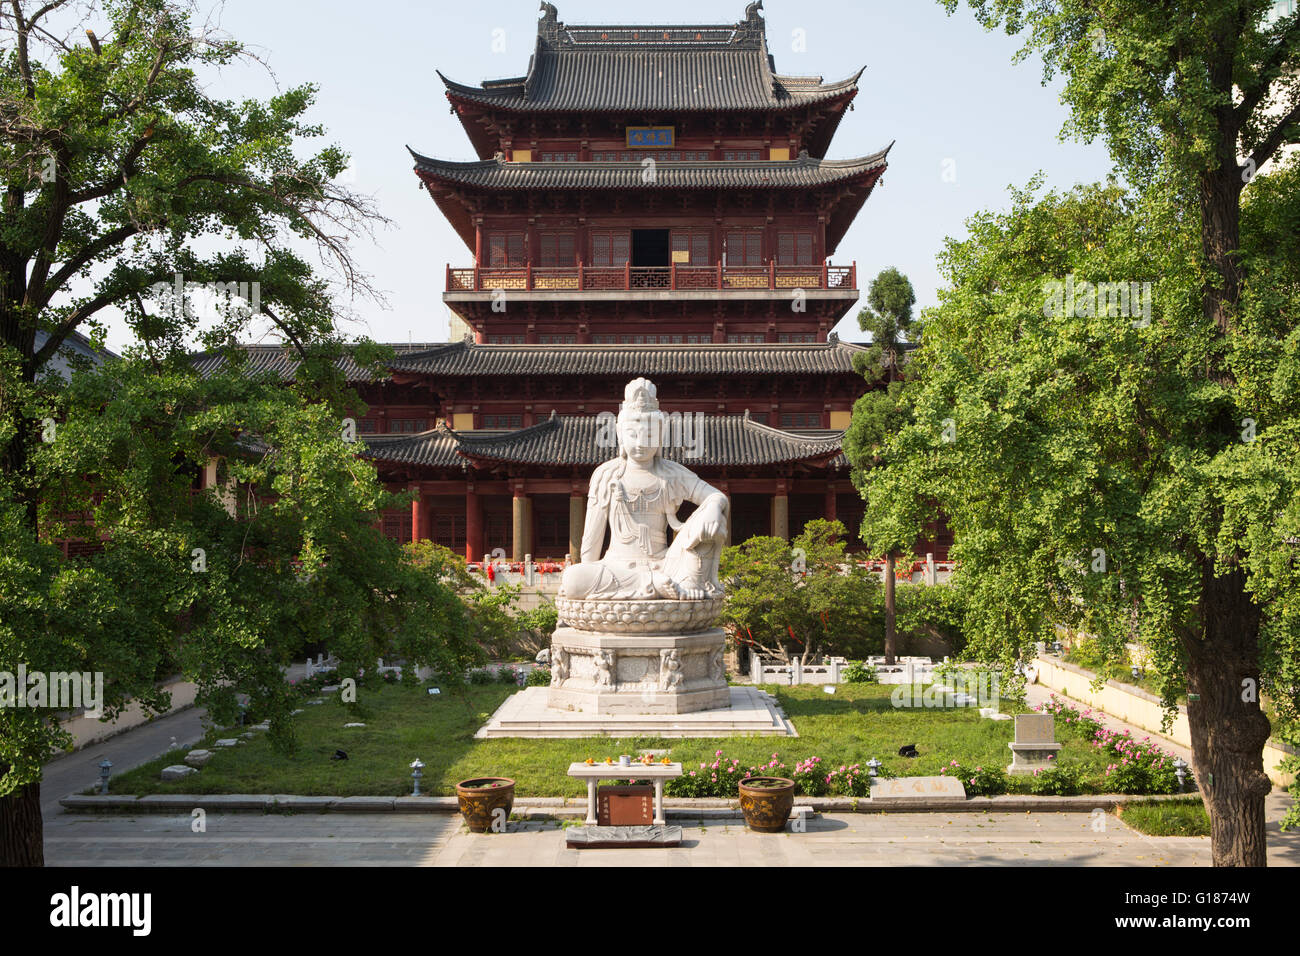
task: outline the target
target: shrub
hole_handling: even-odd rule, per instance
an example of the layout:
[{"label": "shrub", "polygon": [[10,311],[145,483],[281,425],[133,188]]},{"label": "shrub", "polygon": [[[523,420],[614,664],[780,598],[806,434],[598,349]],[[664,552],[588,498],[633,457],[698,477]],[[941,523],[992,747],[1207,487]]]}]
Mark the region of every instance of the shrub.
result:
[{"label": "shrub", "polygon": [[1055,716],[1055,724],[1058,732],[1069,732],[1081,737],[1095,741],[1098,733],[1103,729],[1102,724],[1094,718],[1092,709],[1081,711],[1052,694],[1047,702],[1034,708],[1038,712]]},{"label": "shrub", "polygon": [[543,668],[540,667],[530,670],[525,682],[525,686],[531,687],[536,686],[546,686],[550,685],[551,675],[549,668]]},{"label": "shrub", "polygon": [[840,671],[842,682],[860,684],[877,683],[877,674],[875,668],[871,667],[860,661],[852,661]]},{"label": "shrub", "polygon": [[979,766],[967,768],[954,759],[947,767],[941,769],[941,775],[953,776],[961,780],[968,796],[994,796],[1007,792],[1007,773],[1002,767],[990,768]]},{"label": "shrub", "polygon": [[470,684],[479,685],[484,685],[494,683],[497,679],[491,670],[483,669],[473,669],[468,672],[467,679]]},{"label": "shrub", "polygon": [[1293,804],[1287,810],[1281,822],[1280,828],[1285,832],[1300,828],[1300,756],[1291,755],[1287,757],[1279,764],[1279,768],[1285,772],[1295,773],[1296,777],[1288,791],[1293,800]]},{"label": "shrub", "polygon": [[[825,769],[822,765],[821,758],[815,756],[797,762],[788,777],[796,782],[796,792],[805,796],[823,796],[829,792],[828,778]],[[760,773],[772,773],[771,769],[759,768]],[[778,757],[774,753],[773,760]]]},{"label": "shrub", "polygon": [[1136,742],[1128,730],[1121,733],[1101,728],[1095,735],[1094,742],[1116,759],[1105,769],[1106,782],[1118,793],[1174,793],[1179,789],[1170,755],[1149,741],[1149,737]]},{"label": "shrub", "polygon": [[319,695],[324,687],[338,682],[338,676],[332,672],[318,672],[309,678],[305,678],[292,684],[294,689],[305,696],[314,697]]},{"label": "shrub", "polygon": [[1036,769],[1028,780],[1028,789],[1032,794],[1066,796],[1079,794],[1081,789],[1082,768],[1075,766],[1054,765],[1050,767]]},{"label": "shrub", "polygon": [[499,667],[496,673],[496,678],[499,683],[519,686],[521,683],[521,672],[516,667]]},{"label": "shrub", "polygon": [[825,778],[827,788],[831,794],[840,796],[863,797],[870,796],[870,775],[858,764],[851,765],[842,765],[837,769],[831,770]]},{"label": "shrub", "polygon": [[682,777],[671,779],[665,784],[665,793],[672,796],[691,797],[714,797],[735,798],[739,780],[752,775],[782,775],[769,772],[762,768],[758,770],[742,768],[738,759],[734,758],[728,761],[720,750],[715,753],[715,759],[711,764],[702,762],[697,769],[685,770]]}]

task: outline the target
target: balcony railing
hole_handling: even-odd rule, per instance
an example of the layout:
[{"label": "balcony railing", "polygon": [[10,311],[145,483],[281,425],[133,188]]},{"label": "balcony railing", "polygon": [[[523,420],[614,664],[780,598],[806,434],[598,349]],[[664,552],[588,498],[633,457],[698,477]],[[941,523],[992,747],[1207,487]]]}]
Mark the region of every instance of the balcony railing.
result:
[{"label": "balcony railing", "polygon": [[446,288],[448,292],[532,291],[737,290],[791,290],[796,289],[857,290],[856,265],[788,266],[770,262],[764,266],[737,267],[717,265],[711,266],[609,267],[603,266],[542,267],[524,266],[469,268],[447,267]]}]

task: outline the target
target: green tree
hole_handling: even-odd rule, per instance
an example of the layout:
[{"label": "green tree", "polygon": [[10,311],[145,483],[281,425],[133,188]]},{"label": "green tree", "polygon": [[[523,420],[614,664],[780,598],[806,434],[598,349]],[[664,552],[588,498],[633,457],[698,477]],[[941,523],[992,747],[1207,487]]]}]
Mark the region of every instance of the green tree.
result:
[{"label": "green tree", "polygon": [[[0,221],[0,522],[5,539],[0,566],[0,649],[6,666],[105,672],[117,703],[129,696],[154,706],[153,672],[166,654],[180,654],[187,672],[203,678],[214,715],[227,711],[236,691],[249,687],[257,703],[277,715],[285,706],[277,666],[295,638],[319,633],[319,620],[340,625],[330,643],[359,661],[378,627],[351,618],[364,606],[391,620],[398,595],[429,586],[389,559],[378,587],[364,562],[388,554],[358,515],[381,501],[370,469],[338,440],[341,381],[330,287],[296,250],[312,244],[354,291],[368,291],[347,250],[348,236],[377,219],[368,201],[334,185],[348,158],[333,145],[299,157],[300,146],[324,131],[304,119],[315,94],[310,85],[288,89],[266,102],[221,100],[209,95],[211,73],[248,57],[240,43],[202,30],[189,4],[166,0],[113,0],[97,5],[13,1],[0,8],[0,165],[5,179]],[[0,863],[35,864],[42,859],[38,769],[59,736],[44,712],[7,708],[0,717]],[[194,337],[214,349],[267,320],[301,353],[300,382],[274,396],[232,375],[199,381],[177,356]],[[58,394],[40,383],[62,343],[80,328],[95,335],[106,308],[124,313],[142,347],[142,355]],[[193,472],[224,453],[234,480],[273,495],[274,505],[227,510],[220,499],[189,501]],[[95,524],[79,533],[106,546],[90,560],[66,562],[51,545],[78,506]],[[216,317],[206,321],[189,297],[162,293],[177,283],[216,283]],[[207,551],[205,577],[189,572],[194,547]],[[82,13],[87,43],[65,44]],[[181,648],[174,648],[176,628],[191,628]]]},{"label": "green tree", "polygon": [[721,619],[734,633],[737,641],[789,664],[796,656],[805,664],[818,654],[851,654],[861,657],[874,651],[880,624],[880,587],[874,577],[850,559],[844,542],[845,530],[840,522],[820,519],[809,522],[793,541],[759,535],[724,551],[719,574],[726,583],[727,598]]},{"label": "green tree", "polygon": [[[859,327],[872,335],[872,347],[855,357],[855,367],[873,387],[856,401],[844,444],[846,453],[853,467],[852,478],[860,493],[866,494],[865,472],[878,461],[879,453],[891,436],[911,419],[905,392],[906,384],[900,374],[904,344],[913,340],[915,294],[909,280],[893,267],[882,271],[872,282],[868,292],[868,303],[858,314]],[[896,540],[884,549],[886,562],[884,620],[884,652],[887,664],[893,665],[897,652],[896,619],[896,561],[899,554],[910,551],[913,540]]]},{"label": "green tree", "polygon": [[[1275,365],[1257,354],[1290,339],[1286,321],[1250,313],[1261,302],[1286,294],[1260,262],[1244,254],[1243,193],[1284,145],[1300,142],[1300,12],[1279,17],[1270,0],[1179,0],[1158,4],[1135,0],[970,0],[979,22],[1029,37],[1022,54],[1042,53],[1045,81],[1059,71],[1065,78],[1062,98],[1071,111],[1066,133],[1105,140],[1120,171],[1141,197],[1142,228],[1173,245],[1157,257],[1162,327],[1112,359],[1124,365],[1149,361],[1146,381],[1132,384],[1143,404],[1122,409],[1129,417],[1111,422],[1112,438],[1148,455],[1143,484],[1125,489],[1103,479],[1097,490],[1115,522],[1108,537],[1154,534],[1165,570],[1159,597],[1126,575],[1125,601],[1139,600],[1144,614],[1162,619],[1166,668],[1184,657],[1193,701],[1189,709],[1196,762],[1212,821],[1216,865],[1263,865],[1266,860],[1263,799],[1270,786],[1259,754],[1270,724],[1245,687],[1259,686],[1269,604],[1260,590],[1258,545],[1266,538],[1281,546],[1274,510],[1245,513],[1240,496],[1253,495],[1256,507],[1275,501],[1276,488],[1257,485],[1266,463],[1272,469],[1295,407],[1278,401],[1277,381],[1262,389],[1259,375]],[[1151,356],[1146,341],[1174,330],[1182,335],[1178,353]],[[1241,440],[1245,420],[1257,421],[1268,437],[1248,444]],[[1108,461],[1115,451],[1087,443],[1077,451]],[[1167,496],[1158,527],[1152,527],[1154,495]],[[1095,234],[1070,236],[1077,251],[1096,241]],[[1112,370],[1112,379],[1127,379],[1126,370]],[[951,13],[960,0],[940,0]],[[1074,375],[1079,358],[1060,373]],[[1183,524],[1165,524],[1175,514]]]},{"label": "green tree", "polygon": [[[1199,236],[1175,204],[1134,199],[1114,184],[1036,197],[1033,190],[1014,193],[1010,212],[972,217],[966,242],[950,241],[941,261],[950,286],[927,317],[926,337],[913,359],[915,420],[888,445],[882,465],[869,474],[867,529],[921,528],[941,510],[954,532],[959,583],[970,597],[966,621],[969,652],[1009,665],[1063,623],[1117,645],[1134,638],[1145,644],[1166,706],[1187,690],[1197,778],[1216,827],[1215,862],[1256,862],[1253,840],[1262,840],[1261,751],[1269,729],[1257,702],[1261,681],[1281,709],[1294,713],[1296,684],[1285,680],[1286,660],[1294,673],[1296,571],[1288,561],[1300,519],[1297,392],[1296,255],[1290,248],[1247,243],[1249,265],[1261,278],[1247,287],[1229,360],[1238,381],[1229,396],[1202,378],[1215,344],[1200,306]],[[1059,310],[1059,276],[1128,281],[1155,275],[1151,319],[1093,307]],[[1239,628],[1260,621],[1248,648],[1217,618],[1218,579],[1206,575],[1229,560],[1240,568],[1255,617],[1231,618]],[[1245,222],[1276,201],[1295,207],[1289,184],[1261,186]],[[1257,417],[1257,431],[1239,425],[1229,438],[1225,422]],[[1083,280],[1075,280],[1079,303],[1089,302]],[[1268,220],[1294,216],[1271,207]]]}]

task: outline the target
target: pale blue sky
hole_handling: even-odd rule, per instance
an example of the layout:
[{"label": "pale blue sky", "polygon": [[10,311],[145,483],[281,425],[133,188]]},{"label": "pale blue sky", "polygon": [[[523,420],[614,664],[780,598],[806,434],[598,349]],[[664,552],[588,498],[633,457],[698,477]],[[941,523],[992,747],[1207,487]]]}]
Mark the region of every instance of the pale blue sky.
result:
[{"label": "pale blue sky", "polygon": [[[946,236],[964,235],[963,220],[979,209],[1005,207],[1008,185],[1022,185],[1040,168],[1056,189],[1104,178],[1110,165],[1103,146],[1057,141],[1066,114],[1055,88],[1043,88],[1039,60],[1012,64],[1019,40],[981,29],[966,9],[949,18],[936,0],[872,0],[851,3],[826,0],[768,0],[765,11],[770,49],[780,72],[842,78],[866,65],[855,106],[840,125],[828,158],[860,157],[896,140],[887,173],[832,258],[833,263],[857,261],[862,289],[880,269],[895,265],[912,279],[921,307],[934,304],[939,277],[935,260]],[[448,336],[447,312],[441,301],[446,263],[469,265],[471,256],[414,177],[405,144],[429,155],[463,161],[475,158],[464,132],[451,113],[435,68],[463,83],[524,74],[535,41],[537,0],[458,3],[373,0],[361,5],[334,0],[225,0],[219,24],[268,59],[281,86],[314,81],[321,89],[312,117],[354,156],[355,188],[371,194],[394,225],[354,247],[361,266],[388,295],[388,309],[360,300],[353,306],[363,321],[348,331],[386,341],[442,341]],[[560,20],[571,23],[731,23],[743,19],[745,0],[664,0],[655,4],[559,0]],[[270,95],[275,87],[265,73],[237,67],[213,83],[216,96]],[[115,349],[128,344],[124,326],[113,321],[108,344]],[[838,326],[845,337],[859,337],[854,309]],[[791,49],[794,30],[805,31],[806,53]],[[504,52],[492,51],[496,30],[503,31]],[[945,160],[952,160],[956,181],[944,181]]]}]

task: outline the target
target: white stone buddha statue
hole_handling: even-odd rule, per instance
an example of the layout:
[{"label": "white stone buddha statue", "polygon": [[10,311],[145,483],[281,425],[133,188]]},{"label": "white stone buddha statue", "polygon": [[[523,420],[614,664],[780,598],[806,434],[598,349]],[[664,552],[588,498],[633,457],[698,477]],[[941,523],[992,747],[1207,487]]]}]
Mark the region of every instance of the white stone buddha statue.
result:
[{"label": "white stone buddha statue", "polygon": [[[668,434],[667,417],[660,409],[655,385],[642,377],[628,383],[617,419],[618,456],[596,468],[591,478],[580,562],[564,570],[559,594],[575,600],[659,599],[666,600],[700,600],[723,594],[718,578],[718,563],[727,535],[728,499],[685,467],[661,455]],[[676,512],[686,500],[698,506],[685,522],[677,521]],[[607,526],[610,531],[610,545],[603,558],[599,553]],[[673,541],[668,544],[668,527],[674,530]]]}]

